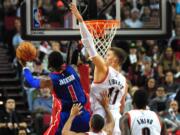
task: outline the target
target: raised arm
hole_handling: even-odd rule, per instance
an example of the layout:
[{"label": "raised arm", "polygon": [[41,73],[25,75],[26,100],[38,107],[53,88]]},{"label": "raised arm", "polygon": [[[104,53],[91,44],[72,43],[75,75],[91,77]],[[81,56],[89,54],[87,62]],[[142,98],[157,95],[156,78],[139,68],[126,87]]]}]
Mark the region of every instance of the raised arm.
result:
[{"label": "raised arm", "polygon": [[70,116],[69,117],[64,126],[62,130],[62,135],[85,135],[85,133],[78,133],[71,131],[71,126],[73,121],[76,116],[81,114],[81,111],[80,111],[82,108],[83,107],[79,104],[74,104],[71,110]]},{"label": "raised arm", "polygon": [[108,93],[109,92],[105,91],[101,93],[100,92],[102,99],[103,100],[100,100],[98,99],[101,104],[103,107],[106,113],[106,120],[107,118],[106,124],[103,129],[107,134],[108,135],[112,135],[114,129],[115,123],[114,119],[111,112],[110,113],[109,106],[109,100]]},{"label": "raised arm", "polygon": [[89,56],[91,57],[92,61],[95,65],[94,80],[95,82],[99,82],[103,80],[106,76],[108,69],[108,68],[103,58],[99,55],[98,54],[95,48],[95,47],[92,36],[89,31],[85,23],[84,22],[82,17],[77,8],[75,4],[70,4],[70,7],[72,12],[77,19],[78,19],[79,23],[80,31],[82,39],[82,42],[88,52]]}]

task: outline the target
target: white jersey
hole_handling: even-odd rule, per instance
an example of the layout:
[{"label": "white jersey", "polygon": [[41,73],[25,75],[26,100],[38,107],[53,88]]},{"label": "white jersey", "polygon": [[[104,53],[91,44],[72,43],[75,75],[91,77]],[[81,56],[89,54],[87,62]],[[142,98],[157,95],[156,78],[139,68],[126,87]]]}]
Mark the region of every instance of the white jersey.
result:
[{"label": "white jersey", "polygon": [[128,119],[130,126],[131,134],[134,135],[160,135],[161,133],[161,125],[158,117],[156,113],[152,111],[148,110],[132,110],[128,112],[129,117],[129,121]]},{"label": "white jersey", "polygon": [[98,101],[97,98],[101,99],[100,93],[103,91],[107,91],[107,89],[110,96],[110,105],[109,103],[110,110],[114,118],[115,122],[115,127],[113,133],[113,135],[115,135],[114,131],[115,132],[117,131],[116,135],[117,134],[120,134],[119,124],[119,120],[121,116],[120,114],[120,110],[121,100],[125,93],[126,81],[125,77],[120,73],[111,67],[110,68],[109,66],[107,75],[104,81],[99,83],[97,83],[93,82],[91,86],[90,96],[91,108],[92,112],[93,110],[93,114],[98,114],[102,116],[104,118],[106,118],[106,114],[103,107],[101,105]]},{"label": "white jersey", "polygon": [[86,132],[87,135],[106,135],[108,134],[104,131],[98,133],[90,132]]}]

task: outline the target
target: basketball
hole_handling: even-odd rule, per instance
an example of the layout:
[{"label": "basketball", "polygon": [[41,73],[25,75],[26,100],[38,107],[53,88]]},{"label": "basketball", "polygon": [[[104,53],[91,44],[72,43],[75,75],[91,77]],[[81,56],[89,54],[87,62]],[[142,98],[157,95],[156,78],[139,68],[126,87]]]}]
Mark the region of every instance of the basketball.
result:
[{"label": "basketball", "polygon": [[21,60],[26,61],[31,61],[35,59],[37,55],[37,51],[34,45],[30,42],[24,42],[20,43],[20,44],[16,50],[16,57]]}]

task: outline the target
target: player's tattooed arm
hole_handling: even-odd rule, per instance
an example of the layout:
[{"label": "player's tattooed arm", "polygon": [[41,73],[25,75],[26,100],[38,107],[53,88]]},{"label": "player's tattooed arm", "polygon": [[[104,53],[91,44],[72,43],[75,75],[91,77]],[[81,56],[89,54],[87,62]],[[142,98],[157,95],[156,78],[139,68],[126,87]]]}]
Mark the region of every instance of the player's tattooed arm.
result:
[{"label": "player's tattooed arm", "polygon": [[119,123],[120,125],[119,126],[121,131],[121,135],[131,135],[130,128],[128,122],[128,115],[126,114],[122,117],[121,118]]}]

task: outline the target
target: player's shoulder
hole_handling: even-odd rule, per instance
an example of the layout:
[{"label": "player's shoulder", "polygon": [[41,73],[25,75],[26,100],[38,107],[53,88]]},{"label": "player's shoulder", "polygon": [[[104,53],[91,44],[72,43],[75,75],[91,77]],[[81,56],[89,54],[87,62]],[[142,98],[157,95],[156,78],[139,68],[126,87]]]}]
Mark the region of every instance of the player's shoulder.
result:
[{"label": "player's shoulder", "polygon": [[75,68],[74,70],[73,66],[69,65],[66,65],[65,69],[66,71],[70,71],[75,72]]},{"label": "player's shoulder", "polygon": [[158,116],[159,115],[155,112],[151,110],[147,109],[146,112],[150,114]]},{"label": "player's shoulder", "polygon": [[111,74],[115,74],[117,76],[121,77],[125,79],[125,77],[122,72],[120,72],[116,70],[110,66],[109,67],[109,73]]},{"label": "player's shoulder", "polygon": [[138,110],[134,109],[129,111],[125,114],[129,115],[134,114],[140,111]]}]

